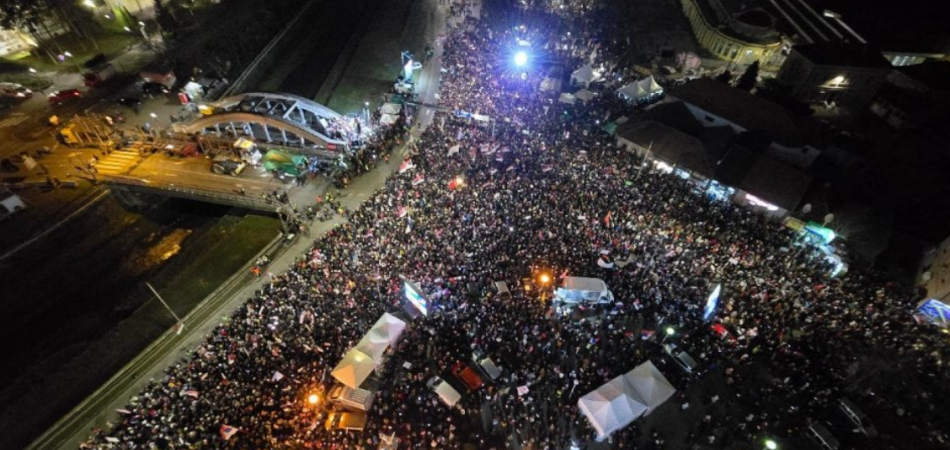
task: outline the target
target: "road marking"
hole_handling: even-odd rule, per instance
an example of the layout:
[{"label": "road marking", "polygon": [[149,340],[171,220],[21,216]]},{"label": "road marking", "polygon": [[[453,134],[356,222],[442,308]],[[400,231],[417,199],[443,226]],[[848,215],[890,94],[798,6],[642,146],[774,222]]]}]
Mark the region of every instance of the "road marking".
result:
[{"label": "road marking", "polygon": [[29,119],[29,116],[21,113],[14,113],[5,119],[0,122],[0,128],[6,128],[15,126]]}]

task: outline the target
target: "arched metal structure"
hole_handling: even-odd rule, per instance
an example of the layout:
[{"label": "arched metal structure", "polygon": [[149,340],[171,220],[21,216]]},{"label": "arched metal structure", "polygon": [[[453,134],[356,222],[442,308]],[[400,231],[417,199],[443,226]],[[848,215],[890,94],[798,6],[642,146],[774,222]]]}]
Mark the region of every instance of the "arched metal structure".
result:
[{"label": "arched metal structure", "polygon": [[288,94],[266,93],[245,93],[224,98],[209,105],[213,107],[213,113],[186,123],[174,124],[174,131],[187,134],[215,134],[220,136],[251,137],[260,144],[297,148],[302,153],[328,157],[334,157],[348,151],[350,141],[358,137],[355,130],[350,130],[343,116],[324,106],[302,97]]}]

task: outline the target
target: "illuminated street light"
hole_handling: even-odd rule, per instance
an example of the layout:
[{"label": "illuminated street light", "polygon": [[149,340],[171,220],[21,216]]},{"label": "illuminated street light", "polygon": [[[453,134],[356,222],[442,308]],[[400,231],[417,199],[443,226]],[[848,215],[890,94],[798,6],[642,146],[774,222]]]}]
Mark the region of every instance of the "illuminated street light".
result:
[{"label": "illuminated street light", "polygon": [[84,0],[83,3],[83,5],[87,6],[87,7],[95,9],[96,7],[96,5],[94,1],[92,0]]},{"label": "illuminated street light", "polygon": [[149,113],[150,117],[155,118],[157,118],[158,117],[156,113],[152,112],[153,113]]},{"label": "illuminated street light", "polygon": [[64,54],[66,57],[70,57],[74,56],[68,51],[65,51]]},{"label": "illuminated street light", "polygon": [[317,394],[310,394],[307,400],[310,405],[315,405],[319,402],[319,398]]},{"label": "illuminated street light", "polygon": [[128,32],[131,32],[131,30],[128,26],[124,26],[123,29]]},{"label": "illuminated street light", "polygon": [[30,73],[37,73],[37,70],[35,68],[31,67],[28,69]]},{"label": "illuminated street light", "polygon": [[665,333],[664,337],[661,342],[661,344],[665,343],[666,340],[675,333],[675,329],[671,326],[669,326],[665,328]]},{"label": "illuminated street light", "polygon": [[456,185],[460,187],[465,185],[464,184],[465,182],[463,177],[460,175],[456,177],[455,180]]},{"label": "illuminated street light", "polygon": [[542,284],[546,284],[550,282],[551,280],[549,275],[547,274],[542,274],[540,277],[540,281]]},{"label": "illuminated street light", "polygon": [[515,54],[514,61],[517,66],[524,66],[526,65],[528,60],[528,56],[526,52],[524,51],[519,51]]},{"label": "illuminated street light", "polygon": [[777,443],[773,440],[769,439],[766,439],[764,443],[766,448],[769,450],[776,450],[778,447]]}]

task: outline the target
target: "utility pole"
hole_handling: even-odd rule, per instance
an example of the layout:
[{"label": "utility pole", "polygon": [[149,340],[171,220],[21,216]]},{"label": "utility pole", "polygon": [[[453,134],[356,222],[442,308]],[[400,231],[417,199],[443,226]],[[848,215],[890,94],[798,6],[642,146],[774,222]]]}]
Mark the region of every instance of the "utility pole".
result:
[{"label": "utility pole", "polygon": [[172,316],[176,319],[178,328],[177,327],[176,335],[180,335],[180,334],[184,328],[184,324],[182,320],[170,307],[164,300],[161,296],[150,284],[151,283],[145,282],[146,286],[151,290],[161,303],[169,312]]}]

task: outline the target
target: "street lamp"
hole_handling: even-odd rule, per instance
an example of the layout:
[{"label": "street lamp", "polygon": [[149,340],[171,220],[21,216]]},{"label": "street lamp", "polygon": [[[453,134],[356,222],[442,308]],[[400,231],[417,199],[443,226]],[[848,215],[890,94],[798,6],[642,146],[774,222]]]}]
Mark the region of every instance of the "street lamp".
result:
[{"label": "street lamp", "polygon": [[90,8],[94,9],[97,7],[94,1],[92,0],[84,0],[82,4]]},{"label": "street lamp", "polygon": [[311,406],[315,406],[319,401],[319,397],[317,394],[313,393],[308,396],[307,401]]},{"label": "street lamp", "polygon": [[660,344],[663,344],[666,340],[668,338],[674,334],[675,334],[675,329],[671,326],[669,326],[665,328],[665,334],[663,339]]},{"label": "street lamp", "polygon": [[778,447],[777,443],[773,440],[769,439],[766,439],[764,443],[767,450],[776,450]]}]

